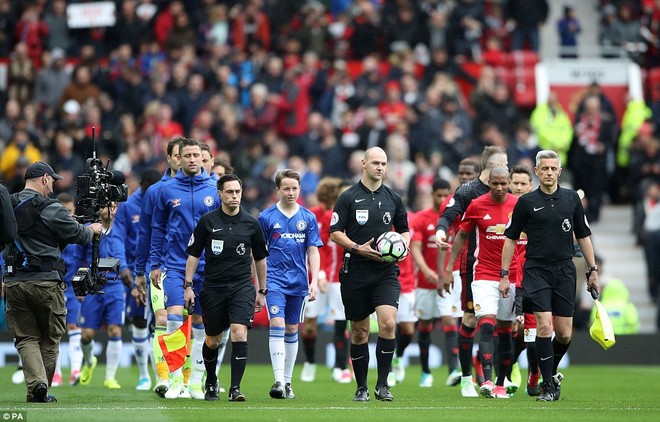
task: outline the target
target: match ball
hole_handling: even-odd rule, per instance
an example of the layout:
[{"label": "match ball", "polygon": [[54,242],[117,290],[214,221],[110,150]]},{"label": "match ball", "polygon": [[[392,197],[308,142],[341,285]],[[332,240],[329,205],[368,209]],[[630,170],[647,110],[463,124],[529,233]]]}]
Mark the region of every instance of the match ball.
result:
[{"label": "match ball", "polygon": [[396,262],[406,255],[407,246],[403,237],[400,233],[391,231],[390,232],[386,232],[379,236],[377,240],[377,248],[385,262]]}]

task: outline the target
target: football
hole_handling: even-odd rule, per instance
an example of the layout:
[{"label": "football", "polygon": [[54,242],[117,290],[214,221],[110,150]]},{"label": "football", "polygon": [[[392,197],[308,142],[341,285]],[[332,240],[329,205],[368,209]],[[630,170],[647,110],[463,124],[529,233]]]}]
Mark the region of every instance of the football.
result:
[{"label": "football", "polygon": [[406,256],[407,247],[404,239],[400,233],[391,231],[390,232],[386,232],[379,236],[377,240],[377,248],[385,262],[395,262]]}]

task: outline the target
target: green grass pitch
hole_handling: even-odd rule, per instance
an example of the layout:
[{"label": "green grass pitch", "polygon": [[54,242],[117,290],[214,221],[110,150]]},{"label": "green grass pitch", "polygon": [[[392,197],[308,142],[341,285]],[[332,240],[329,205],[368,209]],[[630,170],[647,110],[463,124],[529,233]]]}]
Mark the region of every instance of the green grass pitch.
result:
[{"label": "green grass pitch", "polygon": [[[537,402],[522,391],[508,399],[462,398],[458,387],[445,387],[446,367],[434,371],[436,382],[432,388],[418,388],[420,368],[415,366],[408,367],[405,381],[392,388],[396,400],[387,403],[374,400],[375,370],[371,370],[369,379],[371,400],[367,403],[352,403],[355,384],[341,385],[330,381],[330,370],[319,366],[316,383],[299,382],[300,366],[295,369],[293,386],[297,397],[293,400],[274,400],[267,395],[273,380],[270,365],[249,364],[241,387],[248,400],[243,403],[227,402],[225,393],[217,403],[186,399],[168,400],[159,398],[152,392],[134,391],[138,373],[135,368],[119,369],[118,380],[123,387],[119,390],[108,390],[102,386],[105,368],[99,364],[90,385],[71,387],[67,385],[50,389],[59,401],[53,404],[25,403],[25,385],[13,385],[10,380],[15,366],[0,368],[0,418],[4,413],[22,411],[27,421],[185,421],[189,422],[220,421],[365,421],[550,421],[657,421],[660,413],[660,367],[634,366],[573,366],[565,370],[560,401],[551,403]],[[219,378],[223,387],[228,385],[229,366],[224,364]],[[63,378],[68,379],[66,367]]]}]

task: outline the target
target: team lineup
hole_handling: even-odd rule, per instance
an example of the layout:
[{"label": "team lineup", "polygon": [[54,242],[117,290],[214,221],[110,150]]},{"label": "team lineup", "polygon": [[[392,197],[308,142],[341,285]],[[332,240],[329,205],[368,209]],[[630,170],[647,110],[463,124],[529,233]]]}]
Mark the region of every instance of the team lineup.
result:
[{"label": "team lineup", "polygon": [[[334,321],[335,362],[329,376],[340,384],[355,383],[354,401],[394,401],[393,387],[407,375],[402,356],[417,332],[420,355],[419,388],[429,388],[435,384],[429,361],[432,331],[443,331],[448,386],[458,386],[463,397],[510,398],[520,387],[517,358],[525,350],[530,369],[523,389],[544,403],[559,400],[563,375],[556,369],[570,345],[577,276],[572,259],[577,242],[589,269],[587,289],[600,289],[589,227],[577,192],[558,186],[562,160],[552,151],[539,151],[534,168],[508,167],[506,150],[487,146],[479,159],[464,159],[458,168],[459,187],[453,192],[450,183],[438,177],[427,192],[429,207],[414,214],[408,211],[398,193],[386,184],[388,157],[380,147],[368,148],[363,157],[361,178],[355,183],[324,177],[317,187],[318,206],[308,209],[300,204],[301,175],[289,168],[276,173],[274,203],[256,217],[241,209],[243,185],[227,163],[213,159],[207,146],[189,138],[174,138],[167,146],[168,171],[163,175],[150,170],[143,173],[140,186],[126,202],[101,210],[100,256],[120,259],[119,273],[108,274],[103,294],[76,298],[70,285],[72,272],[91,261],[90,245],[70,245],[61,253],[67,267],[66,305],[71,385],[89,385],[95,375],[94,336],[102,326],[107,330],[105,388],[122,388],[115,379],[122,349],[122,327],[130,329],[139,375],[135,390],[152,390],[161,398],[218,401],[224,392],[230,401],[247,401],[240,386],[248,361],[248,335],[257,312],[268,313],[269,349],[273,373],[270,390],[264,380],[264,393],[275,399],[292,399],[305,393],[300,387],[294,394],[294,367],[301,342],[305,357],[300,380],[309,383],[316,378],[315,346],[320,315],[328,314]],[[376,331],[376,384],[368,386],[369,336]],[[230,384],[221,387],[218,376],[226,349],[230,348]],[[184,332],[183,360],[173,365],[171,339]],[[75,209],[72,196],[57,197],[72,215]],[[478,337],[478,352],[473,359],[475,333]],[[62,381],[59,364],[53,382]],[[533,189],[533,173],[538,177],[539,188]],[[149,366],[150,359],[156,369],[153,380]]]}]

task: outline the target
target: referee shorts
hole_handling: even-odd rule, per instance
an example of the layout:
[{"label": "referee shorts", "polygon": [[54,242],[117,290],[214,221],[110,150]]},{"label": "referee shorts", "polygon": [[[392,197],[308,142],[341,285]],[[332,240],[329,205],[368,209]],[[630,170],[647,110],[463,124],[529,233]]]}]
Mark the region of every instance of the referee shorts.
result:
[{"label": "referee shorts", "polygon": [[563,317],[573,317],[575,305],[576,283],[576,270],[572,260],[541,266],[536,265],[530,266],[527,260],[524,270],[523,295],[523,312],[552,312],[553,315]]},{"label": "referee shorts", "polygon": [[361,321],[367,318],[374,312],[376,307],[383,305],[390,305],[398,309],[401,286],[398,279],[399,267],[395,264],[375,263],[360,261],[354,261],[349,263],[349,273],[340,273],[341,295],[345,310],[346,320],[355,321]]},{"label": "referee shorts", "polygon": [[204,282],[204,286],[199,295],[199,303],[201,307],[201,312],[206,334],[210,336],[217,336],[230,327],[231,324],[239,324],[251,329],[254,319],[256,295],[255,288],[249,280],[244,282],[228,285],[216,285],[210,286]]}]

